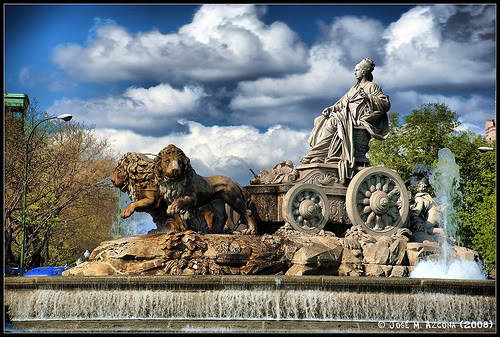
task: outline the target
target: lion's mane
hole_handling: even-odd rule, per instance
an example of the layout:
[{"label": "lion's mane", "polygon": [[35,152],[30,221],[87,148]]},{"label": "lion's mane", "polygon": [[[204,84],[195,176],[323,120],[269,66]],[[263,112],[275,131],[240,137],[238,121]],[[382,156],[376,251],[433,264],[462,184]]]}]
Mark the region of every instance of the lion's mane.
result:
[{"label": "lion's mane", "polygon": [[127,173],[127,177],[121,190],[127,190],[130,197],[133,201],[137,199],[136,191],[139,189],[146,189],[148,186],[159,189],[159,185],[154,172],[154,160],[141,153],[129,152],[122,156],[117,166]]},{"label": "lion's mane", "polygon": [[[190,185],[192,180],[195,175],[195,172],[190,163],[190,159],[185,154],[182,150],[171,144],[170,144],[159,152],[158,156],[154,159],[155,167],[155,172],[156,178],[159,183],[160,192],[167,201],[172,202],[176,199],[185,195],[186,193],[186,188]],[[181,168],[182,173],[179,179],[171,179],[159,171],[161,160],[166,157],[177,157],[182,167]]]}]

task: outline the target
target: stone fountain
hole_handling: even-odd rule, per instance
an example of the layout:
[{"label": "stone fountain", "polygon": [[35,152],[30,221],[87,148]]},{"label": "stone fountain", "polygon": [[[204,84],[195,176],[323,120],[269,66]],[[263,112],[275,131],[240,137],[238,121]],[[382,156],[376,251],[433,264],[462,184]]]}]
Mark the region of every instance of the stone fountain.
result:
[{"label": "stone fountain", "polygon": [[[442,254],[440,243],[447,240],[440,228],[441,208],[421,187],[427,170],[417,167],[411,180],[403,182],[395,170],[379,166],[371,167],[366,155],[370,138],[383,139],[387,136],[388,97],[368,79],[375,64],[369,59],[364,59],[357,67],[358,82],[334,105],[325,109],[315,122],[309,143],[311,150],[296,168],[291,161],[281,161],[272,168],[259,172],[245,188],[224,176],[200,177],[183,151],[172,144],[166,147],[153,159],[137,153],[124,154],[113,173],[112,182],[133,200],[120,214],[125,219],[135,212],[147,212],[158,227],[149,234],[132,236],[104,242],[92,251],[87,261],[63,273],[63,278],[5,278],[5,302],[16,328],[38,331],[149,331],[182,332],[228,331],[239,332],[269,332],[408,331],[489,332],[496,328],[495,282],[485,280],[448,280],[407,278],[421,260],[437,260]],[[478,252],[454,245],[447,252],[447,258],[479,262]]]}]

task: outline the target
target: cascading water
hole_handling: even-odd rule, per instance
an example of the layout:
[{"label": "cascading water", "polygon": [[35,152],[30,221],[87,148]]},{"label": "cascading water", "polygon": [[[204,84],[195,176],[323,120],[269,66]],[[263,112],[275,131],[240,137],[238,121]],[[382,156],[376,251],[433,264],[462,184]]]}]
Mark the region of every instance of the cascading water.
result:
[{"label": "cascading water", "polygon": [[[352,322],[385,320],[410,321],[441,321],[458,322],[462,320],[494,321],[495,317],[495,298],[489,294],[493,289],[469,288],[466,280],[461,287],[450,288],[444,282],[440,288],[429,285],[425,287],[407,278],[405,287],[390,285],[384,280],[374,281],[367,280],[365,285],[357,285],[337,279],[331,281],[339,286],[321,285],[325,279],[317,278],[303,284],[287,285],[264,283],[257,276],[248,280],[248,285],[224,285],[225,281],[221,282],[221,287],[208,288],[204,285],[190,285],[185,278],[181,284],[168,286],[168,278],[163,278],[166,284],[151,282],[135,286],[126,286],[127,279],[110,279],[107,284],[87,285],[83,279],[80,285],[47,285],[34,289],[24,288],[7,292],[5,301],[9,306],[9,311],[14,321],[35,320],[137,320],[151,319],[186,320],[217,320],[348,321]],[[469,290],[474,293],[465,295]]]},{"label": "cascading water", "polygon": [[454,201],[461,198],[461,192],[458,190],[460,182],[459,168],[455,161],[455,155],[447,148],[443,148],[438,153],[438,162],[430,178],[430,182],[434,189],[436,202],[441,206],[442,214],[440,224],[440,228],[443,230],[444,236],[440,241],[441,252],[439,261],[420,261],[410,275],[410,277],[421,278],[439,278],[483,280],[487,278],[478,262],[452,258],[453,242],[459,243],[460,239],[457,234],[458,217],[454,205]]}]

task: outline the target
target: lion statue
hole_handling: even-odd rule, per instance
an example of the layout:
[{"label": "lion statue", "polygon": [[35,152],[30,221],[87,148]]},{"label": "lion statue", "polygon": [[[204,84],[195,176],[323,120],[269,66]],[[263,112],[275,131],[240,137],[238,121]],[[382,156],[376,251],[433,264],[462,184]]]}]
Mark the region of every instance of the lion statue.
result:
[{"label": "lion statue", "polygon": [[[112,173],[111,180],[114,186],[126,193],[132,201],[120,213],[121,218],[128,218],[136,211],[146,212],[152,216],[153,220],[158,229],[152,232],[161,232],[178,231],[183,227],[184,223],[181,219],[167,215],[168,204],[162,196],[160,192],[160,186],[154,172],[154,160],[143,154],[134,152],[128,152],[122,156]],[[215,203],[211,203],[191,212],[192,216],[189,222],[190,228],[200,232],[209,233],[222,233],[224,224],[226,220],[225,211],[223,212],[216,210],[225,206]]]},{"label": "lion statue", "polygon": [[243,234],[257,234],[256,224],[251,212],[247,205],[247,198],[241,186],[229,178],[221,175],[203,177],[197,174],[190,164],[190,159],[185,155],[183,151],[174,145],[170,144],[159,152],[155,160],[155,173],[160,184],[160,192],[168,204],[167,214],[171,216],[189,213],[192,208],[198,207],[217,200],[222,200],[240,215],[240,220],[246,224],[246,228],[240,232]]}]

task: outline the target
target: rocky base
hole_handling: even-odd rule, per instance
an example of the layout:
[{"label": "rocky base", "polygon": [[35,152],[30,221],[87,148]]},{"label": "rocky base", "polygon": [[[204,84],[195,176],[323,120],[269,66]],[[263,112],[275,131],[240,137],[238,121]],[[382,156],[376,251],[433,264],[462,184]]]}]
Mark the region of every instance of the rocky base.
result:
[{"label": "rocky base", "polygon": [[[419,260],[439,258],[439,245],[434,241],[408,242],[410,234],[406,229],[390,237],[373,237],[363,232],[360,228],[352,227],[343,238],[336,237],[333,233],[324,231],[314,235],[309,235],[293,230],[290,225],[286,224],[273,234],[249,235],[202,234],[190,231],[176,233],[140,235],[104,242],[92,252],[87,261],[69,270],[63,272],[63,276],[145,275],[325,275],[399,277],[408,276]],[[477,252],[461,247],[455,247],[452,255],[468,260],[480,260]]]}]

